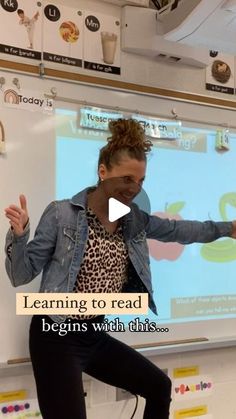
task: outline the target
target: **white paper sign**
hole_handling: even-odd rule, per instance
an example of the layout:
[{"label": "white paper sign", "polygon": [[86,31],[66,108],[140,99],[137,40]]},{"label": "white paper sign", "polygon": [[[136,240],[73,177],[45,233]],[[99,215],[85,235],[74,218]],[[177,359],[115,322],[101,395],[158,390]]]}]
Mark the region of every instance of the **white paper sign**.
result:
[{"label": "white paper sign", "polygon": [[98,130],[108,131],[109,127],[108,126],[110,121],[116,120],[120,118],[123,118],[123,114],[115,112],[108,111],[102,110],[100,111],[96,109],[90,108],[81,108],[80,111],[80,126],[83,127],[88,128],[92,128]]},{"label": "white paper sign", "polygon": [[6,87],[3,92],[3,106],[9,107],[17,109],[24,109],[33,111],[37,111],[51,113],[53,110],[53,99],[45,98],[44,95],[36,91],[26,90],[14,90],[12,87],[8,88]]},{"label": "white paper sign", "polygon": [[182,138],[181,125],[182,125],[180,121],[165,121],[165,120],[149,118],[141,115],[132,115],[132,118],[136,120],[141,124],[145,131],[145,134],[150,137],[157,138],[166,138],[175,140],[179,138]]}]

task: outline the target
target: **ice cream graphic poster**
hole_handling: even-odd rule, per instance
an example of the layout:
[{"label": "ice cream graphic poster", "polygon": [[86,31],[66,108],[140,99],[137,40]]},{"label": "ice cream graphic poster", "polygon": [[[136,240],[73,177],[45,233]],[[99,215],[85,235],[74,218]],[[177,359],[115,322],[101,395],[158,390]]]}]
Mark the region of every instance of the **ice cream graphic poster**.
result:
[{"label": "ice cream graphic poster", "polygon": [[41,3],[33,0],[13,0],[9,1],[1,1],[0,4],[0,52],[3,53],[21,57],[22,58],[41,60],[42,40],[42,10]]},{"label": "ice cream graphic poster", "polygon": [[96,13],[96,15],[90,11],[86,11],[84,21],[84,67],[91,70],[120,75],[120,22],[118,17]]},{"label": "ice cream graphic poster", "polygon": [[45,4],[43,12],[44,13],[43,32],[44,33],[43,56],[44,60],[58,64],[81,67],[82,65],[83,39],[83,12],[78,8],[67,7],[59,4],[55,5],[50,3],[51,4]]}]

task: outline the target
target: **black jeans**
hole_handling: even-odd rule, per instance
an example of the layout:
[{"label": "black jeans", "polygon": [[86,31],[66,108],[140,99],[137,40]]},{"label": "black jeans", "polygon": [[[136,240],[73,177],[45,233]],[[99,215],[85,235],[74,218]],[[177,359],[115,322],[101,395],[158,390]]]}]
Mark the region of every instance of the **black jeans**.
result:
[{"label": "black jeans", "polygon": [[82,371],[107,384],[121,388],[145,398],[146,402],[143,419],[169,419],[169,412],[171,385],[171,381],[160,369],[135,350],[104,332],[95,332],[91,322],[102,322],[104,317],[100,316],[91,320],[70,320],[70,326],[74,323],[86,323],[88,331],[71,331],[63,336],[52,330],[46,332],[42,330],[42,319],[52,326],[53,322],[48,316],[33,316],[30,328],[30,352],[36,384],[40,410],[44,419],[86,419],[86,412],[82,379]]}]

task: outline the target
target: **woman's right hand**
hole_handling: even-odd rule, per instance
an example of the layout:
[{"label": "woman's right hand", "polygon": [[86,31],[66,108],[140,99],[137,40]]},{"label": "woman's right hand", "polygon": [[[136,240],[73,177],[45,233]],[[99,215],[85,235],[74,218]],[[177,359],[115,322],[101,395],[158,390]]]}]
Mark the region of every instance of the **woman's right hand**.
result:
[{"label": "woman's right hand", "polygon": [[20,195],[19,199],[20,201],[20,208],[16,205],[11,205],[7,208],[5,209],[5,213],[6,217],[10,220],[9,222],[13,230],[16,235],[21,235],[24,231],[24,229],[27,224],[29,219],[29,215],[28,215],[26,198],[24,195]]}]

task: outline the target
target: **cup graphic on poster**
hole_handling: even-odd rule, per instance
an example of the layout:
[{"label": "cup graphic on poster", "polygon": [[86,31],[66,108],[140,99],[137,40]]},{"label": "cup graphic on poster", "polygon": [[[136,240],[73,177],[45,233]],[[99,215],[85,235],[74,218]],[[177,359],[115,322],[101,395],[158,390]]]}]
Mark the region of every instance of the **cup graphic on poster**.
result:
[{"label": "cup graphic on poster", "polygon": [[117,35],[111,32],[103,32],[105,31],[101,32],[101,39],[103,55],[103,59],[104,63],[109,64],[113,64],[115,56],[117,44]]}]

